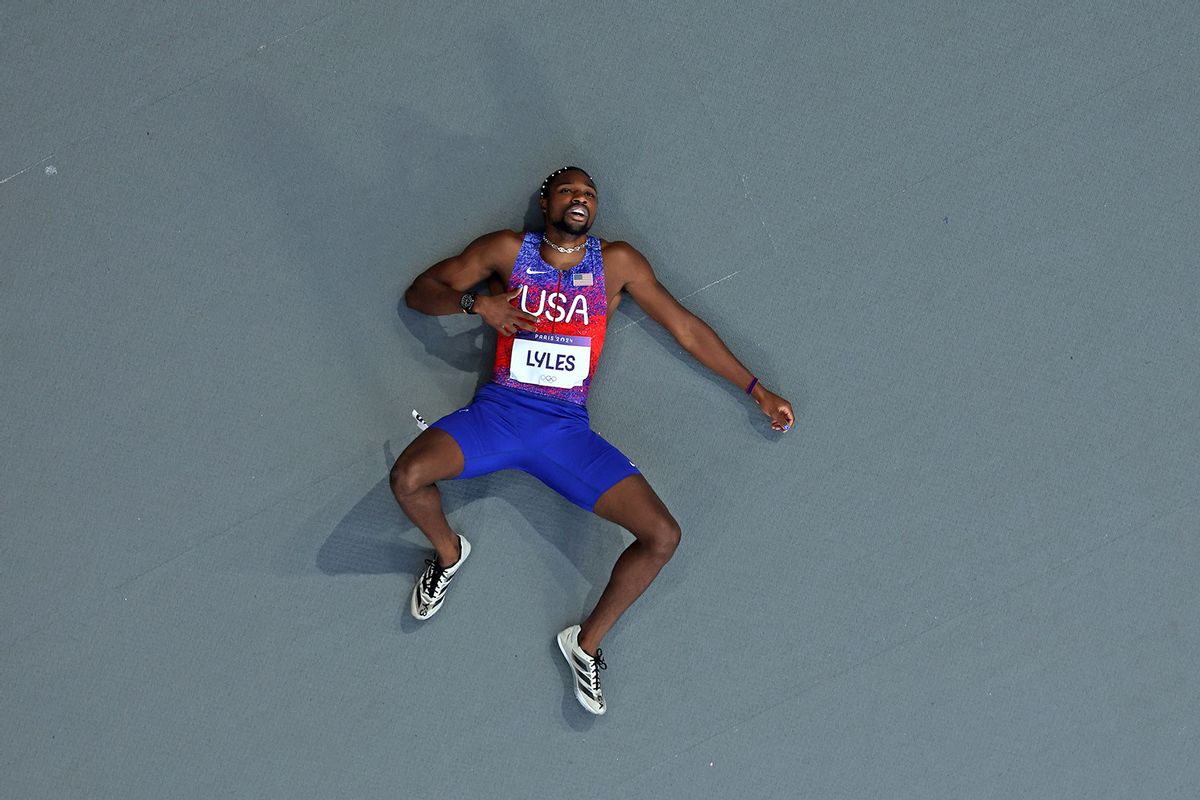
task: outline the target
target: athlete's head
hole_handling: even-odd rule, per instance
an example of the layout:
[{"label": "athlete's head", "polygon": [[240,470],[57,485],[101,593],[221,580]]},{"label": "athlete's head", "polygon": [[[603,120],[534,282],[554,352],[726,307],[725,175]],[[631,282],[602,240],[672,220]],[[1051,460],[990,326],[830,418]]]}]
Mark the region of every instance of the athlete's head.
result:
[{"label": "athlete's head", "polygon": [[567,166],[559,169],[549,175],[542,183],[539,203],[545,219],[547,229],[553,228],[571,237],[586,234],[594,221],[598,204],[597,191],[593,181],[586,171],[576,166]]}]

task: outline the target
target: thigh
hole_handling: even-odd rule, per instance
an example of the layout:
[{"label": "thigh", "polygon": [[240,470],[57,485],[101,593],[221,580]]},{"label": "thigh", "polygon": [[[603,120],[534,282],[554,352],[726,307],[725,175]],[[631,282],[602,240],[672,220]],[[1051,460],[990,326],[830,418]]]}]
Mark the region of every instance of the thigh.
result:
[{"label": "thigh", "polygon": [[638,538],[649,535],[657,535],[665,529],[678,529],[678,525],[670,512],[642,474],[638,473],[627,476],[612,486],[599,497],[593,509],[598,516],[621,526]]},{"label": "thigh", "polygon": [[412,487],[429,485],[438,481],[457,477],[464,469],[464,457],[462,449],[453,437],[445,431],[431,427],[423,432],[406,447],[397,460],[392,469],[393,482],[402,478],[403,483]]},{"label": "thigh", "polygon": [[609,489],[629,476],[638,474],[637,467],[615,447],[584,424],[572,422],[556,429],[540,442],[535,442],[536,452],[524,468],[567,499],[586,510],[594,511],[598,501]]},{"label": "thigh", "polygon": [[443,417],[432,424],[429,430],[444,433],[458,445],[461,457],[458,470],[452,477],[463,479],[481,476],[502,469],[519,467],[525,447],[519,434],[520,429],[521,409],[480,391],[469,405]]}]

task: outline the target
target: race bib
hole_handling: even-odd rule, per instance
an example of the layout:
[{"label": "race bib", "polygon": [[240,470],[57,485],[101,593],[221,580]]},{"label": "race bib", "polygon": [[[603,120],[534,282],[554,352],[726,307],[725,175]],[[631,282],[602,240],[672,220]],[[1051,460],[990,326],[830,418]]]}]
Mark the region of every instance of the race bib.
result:
[{"label": "race bib", "polygon": [[514,339],[509,373],[512,378],[522,383],[561,388],[571,388],[581,386],[589,374],[591,337],[548,334],[519,331]]}]

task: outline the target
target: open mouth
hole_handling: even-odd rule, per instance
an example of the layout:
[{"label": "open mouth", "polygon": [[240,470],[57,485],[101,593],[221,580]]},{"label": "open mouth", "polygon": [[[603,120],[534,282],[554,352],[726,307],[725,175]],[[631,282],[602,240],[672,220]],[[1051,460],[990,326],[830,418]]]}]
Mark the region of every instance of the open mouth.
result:
[{"label": "open mouth", "polygon": [[584,206],[576,204],[568,208],[565,213],[565,217],[572,220],[580,222],[585,221],[589,218],[588,210]]}]

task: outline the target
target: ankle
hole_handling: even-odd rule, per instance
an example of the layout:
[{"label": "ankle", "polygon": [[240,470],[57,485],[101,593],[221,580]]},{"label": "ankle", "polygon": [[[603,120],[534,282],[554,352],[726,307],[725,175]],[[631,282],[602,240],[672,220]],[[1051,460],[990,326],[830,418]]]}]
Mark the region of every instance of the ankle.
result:
[{"label": "ankle", "polygon": [[452,555],[449,559],[439,551],[437,560],[440,567],[444,569],[448,569],[454,567],[461,559],[461,542],[456,536]]},{"label": "ankle", "polygon": [[599,647],[599,640],[593,641],[589,638],[586,633],[581,630],[578,639],[578,645],[590,658],[596,659]]}]

